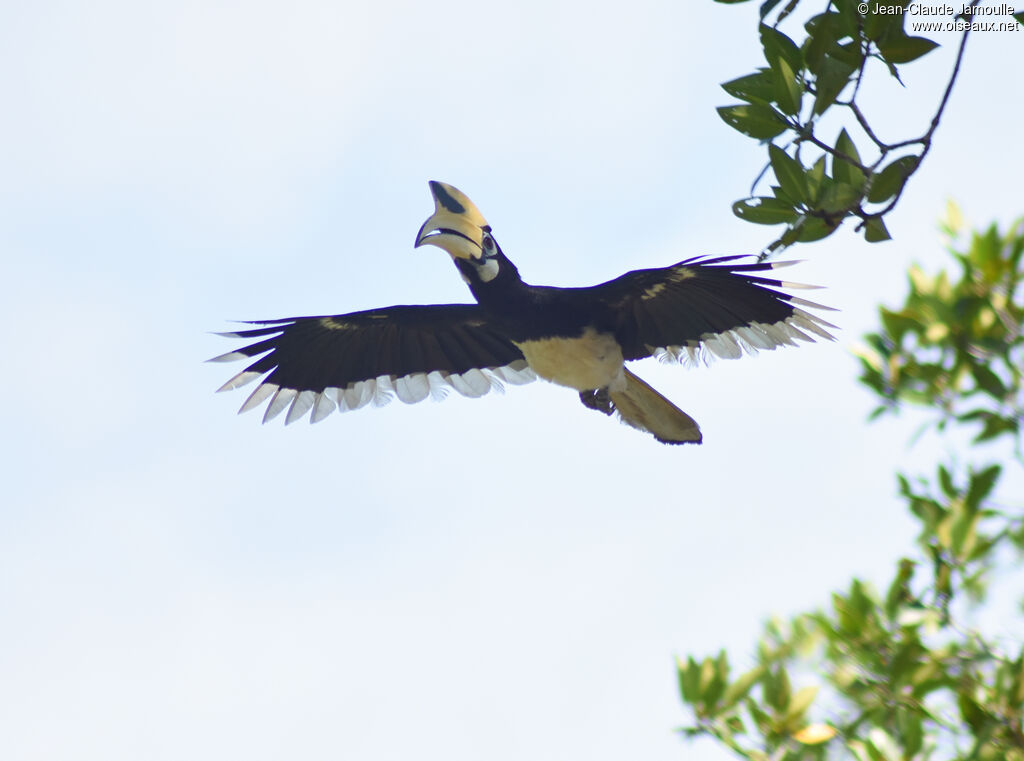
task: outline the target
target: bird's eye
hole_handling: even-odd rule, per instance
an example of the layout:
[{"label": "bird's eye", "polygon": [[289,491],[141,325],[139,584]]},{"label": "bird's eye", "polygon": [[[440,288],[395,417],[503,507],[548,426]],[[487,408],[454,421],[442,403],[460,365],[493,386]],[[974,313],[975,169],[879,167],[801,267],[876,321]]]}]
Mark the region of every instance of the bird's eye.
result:
[{"label": "bird's eye", "polygon": [[493,239],[490,235],[485,234],[483,237],[483,249],[486,254],[490,254],[494,253],[495,249],[495,243]]}]

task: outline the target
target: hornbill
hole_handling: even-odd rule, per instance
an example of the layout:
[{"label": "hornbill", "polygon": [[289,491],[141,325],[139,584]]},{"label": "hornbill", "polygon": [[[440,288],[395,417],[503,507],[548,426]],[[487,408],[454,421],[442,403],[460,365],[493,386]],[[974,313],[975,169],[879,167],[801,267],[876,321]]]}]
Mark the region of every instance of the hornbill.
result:
[{"label": "hornbill", "polygon": [[432,245],[447,251],[476,300],[476,304],[403,305],[339,315],[302,317],[248,323],[261,326],[220,335],[258,341],[209,360],[218,362],[260,357],[218,390],[234,389],[266,375],[239,410],[244,413],[269,399],[263,422],[287,409],[286,424],[309,412],[313,423],[334,412],[387,402],[392,394],[407,404],[444,396],[449,387],[468,397],[480,396],[504,382],[518,385],[540,378],[577,390],[584,405],[608,415],[615,411],[624,422],[668,444],[701,443],[698,423],[626,368],[624,362],[653,356],[683,361],[710,357],[739,358],[743,353],[814,340],[808,334],[831,340],[830,324],[799,307],[828,309],[777,289],[801,286],[760,275],[788,263],[737,263],[741,256],[689,259],[667,267],[632,271],[603,284],[575,289],[528,285],[498,245],[486,220],[467,196],[449,184],[430,181],[435,210],[418,231],[414,246]]}]

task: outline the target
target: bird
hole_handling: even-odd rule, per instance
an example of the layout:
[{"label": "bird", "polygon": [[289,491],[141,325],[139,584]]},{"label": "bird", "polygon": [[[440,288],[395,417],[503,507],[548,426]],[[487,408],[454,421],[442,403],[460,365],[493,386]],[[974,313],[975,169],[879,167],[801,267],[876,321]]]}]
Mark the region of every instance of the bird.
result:
[{"label": "bird", "polygon": [[406,403],[443,398],[451,388],[465,397],[478,397],[507,383],[517,386],[539,378],[575,390],[585,407],[612,416],[666,444],[702,443],[703,435],[696,421],[627,368],[625,363],[650,357],[696,365],[715,357],[730,359],[803,341],[834,340],[828,329],[837,327],[806,309],[835,310],[786,293],[791,289],[812,287],[763,276],[768,272],[797,262],[770,262],[746,255],[696,256],[666,267],[634,270],[601,284],[588,287],[556,287],[528,285],[498,244],[484,216],[466,195],[448,183],[429,181],[435,211],[418,230],[413,247],[434,246],[447,252],[477,303],[400,305],[336,315],[310,316],[246,322],[258,326],[217,335],[256,341],[208,360],[214,362],[256,359],[217,390],[221,393],[262,379],[238,411],[249,411],[268,401],[263,423],[286,411],[286,425],[307,415],[314,424],[334,412],[387,403],[393,396]]}]

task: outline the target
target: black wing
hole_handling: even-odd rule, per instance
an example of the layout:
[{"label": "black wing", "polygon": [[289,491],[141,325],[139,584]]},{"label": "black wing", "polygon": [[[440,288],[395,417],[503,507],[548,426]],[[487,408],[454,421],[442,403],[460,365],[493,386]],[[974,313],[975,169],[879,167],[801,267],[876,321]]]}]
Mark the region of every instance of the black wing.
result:
[{"label": "black wing", "polygon": [[626,360],[655,356],[697,361],[703,348],[720,357],[733,358],[761,349],[771,350],[781,345],[795,345],[794,339],[813,341],[810,333],[833,341],[826,329],[836,327],[799,307],[831,309],[787,294],[779,288],[812,288],[758,275],[795,262],[728,264],[743,256],[729,256],[709,259],[698,257],[664,268],[633,271],[593,289],[612,307],[617,320],[616,333]]},{"label": "black wing", "polygon": [[336,409],[343,411],[388,401],[392,393],[405,403],[419,402],[429,395],[443,399],[448,386],[468,397],[480,396],[504,381],[518,385],[536,378],[517,347],[489,325],[478,305],[396,306],[342,315],[305,317],[252,323],[267,326],[220,334],[227,337],[263,339],[209,360],[218,362],[261,357],[218,389],[223,391],[239,387],[266,375],[239,411],[251,410],[269,398],[264,423],[289,407],[286,423],[294,422],[312,408],[311,422],[318,422]]}]

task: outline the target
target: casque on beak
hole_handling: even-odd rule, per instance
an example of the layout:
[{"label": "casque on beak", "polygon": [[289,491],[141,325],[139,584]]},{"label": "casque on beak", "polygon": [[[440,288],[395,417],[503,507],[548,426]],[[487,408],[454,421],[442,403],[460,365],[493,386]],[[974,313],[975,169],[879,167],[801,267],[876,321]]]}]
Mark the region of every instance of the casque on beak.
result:
[{"label": "casque on beak", "polygon": [[436,181],[430,181],[429,186],[435,202],[435,211],[423,224],[416,236],[415,247],[426,245],[433,245],[443,249],[454,258],[471,259],[482,259],[483,236],[490,228],[483,216],[469,198],[453,186]]}]

